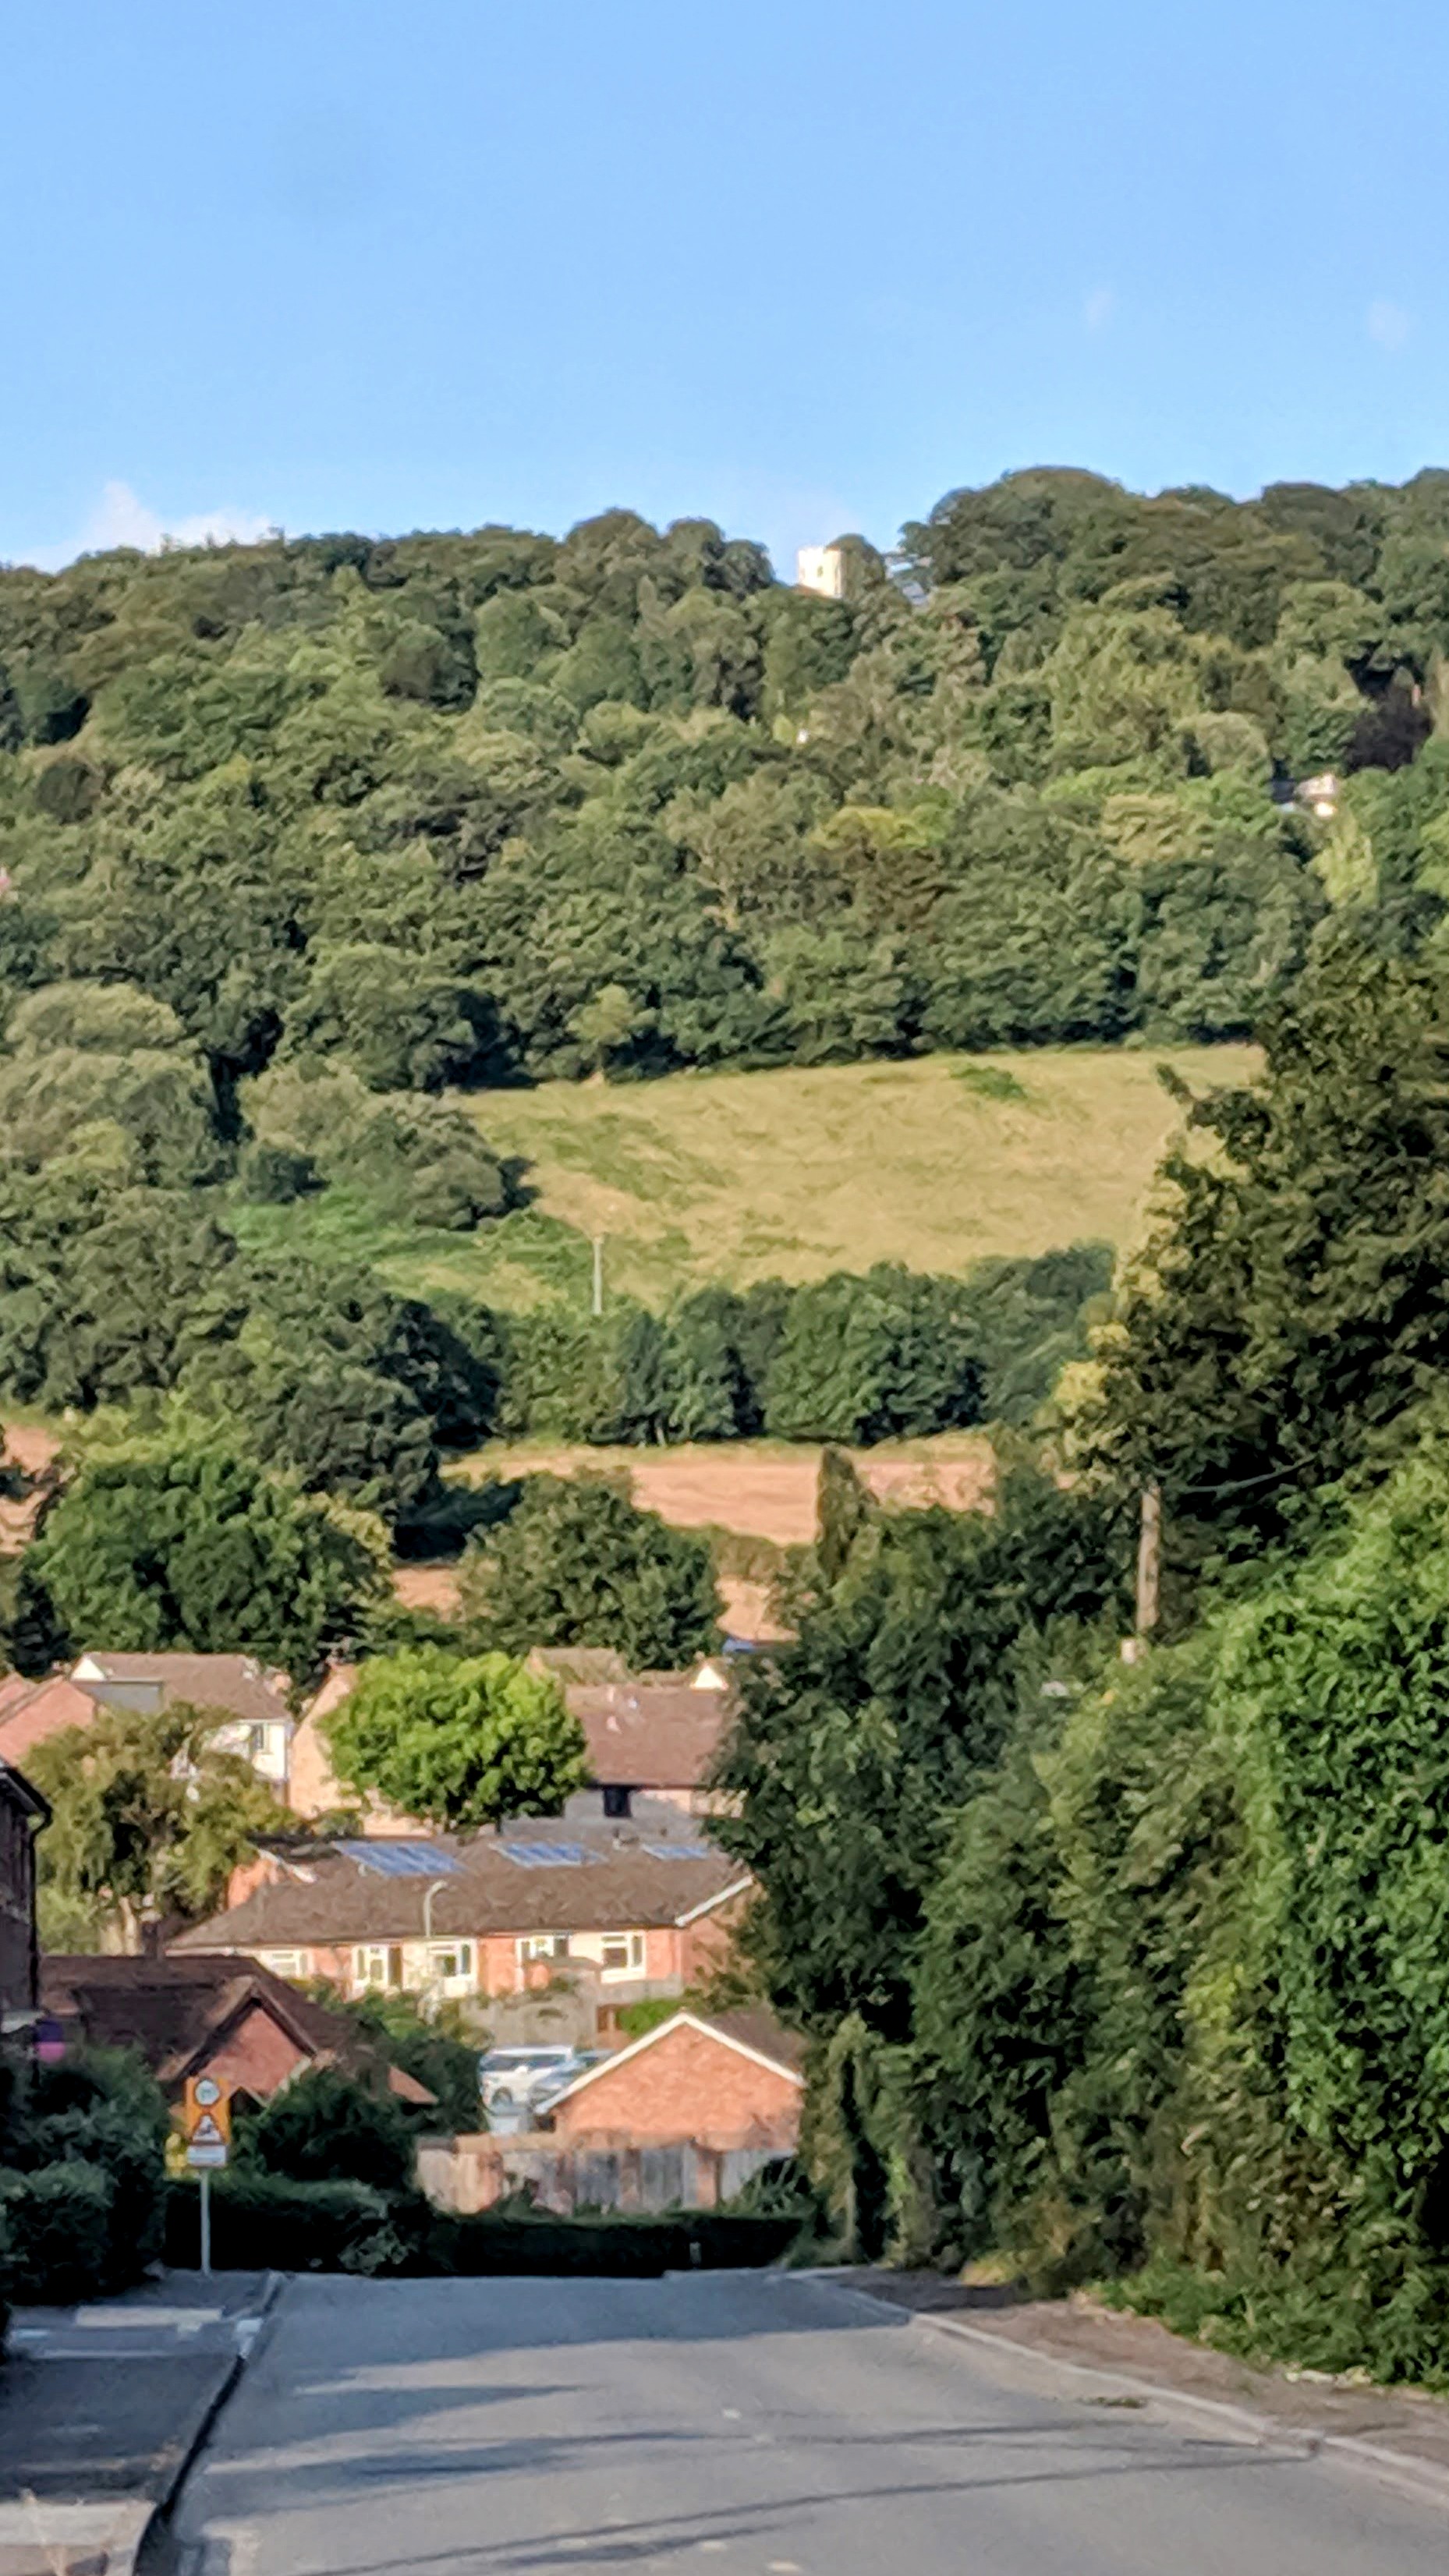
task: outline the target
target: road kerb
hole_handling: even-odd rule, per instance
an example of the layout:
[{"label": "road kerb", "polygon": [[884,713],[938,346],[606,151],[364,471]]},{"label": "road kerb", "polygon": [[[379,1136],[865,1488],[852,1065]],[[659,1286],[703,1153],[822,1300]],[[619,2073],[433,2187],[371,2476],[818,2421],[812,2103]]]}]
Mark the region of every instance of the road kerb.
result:
[{"label": "road kerb", "polygon": [[127,2535],[120,2548],[108,2552],[105,2576],[133,2576],[136,2561],[151,2532],[170,2515],[186,2478],[241,2376],[265,2339],[266,2328],[288,2276],[269,2271],[257,2309],[257,2331],[235,2350],[221,2381],[208,2394],[187,2432],[159,2493],[153,2498],[133,2535]]},{"label": "road kerb", "polygon": [[1418,2500],[1449,2510],[1449,2470],[1363,2436],[1339,2434],[1311,2425],[1284,2424],[1267,2415],[1133,2374],[1107,2371],[1017,2340],[1007,2331],[983,2329],[957,2317],[912,2310],[862,2287],[836,2267],[781,2276],[803,2281],[820,2280],[917,2329],[938,2332],[1055,2380],[1073,2383],[1080,2390],[1089,2385],[1115,2398],[1131,2397],[1148,2406],[1213,2422],[1229,2436],[1253,2445],[1333,2461],[1410,2493]]}]

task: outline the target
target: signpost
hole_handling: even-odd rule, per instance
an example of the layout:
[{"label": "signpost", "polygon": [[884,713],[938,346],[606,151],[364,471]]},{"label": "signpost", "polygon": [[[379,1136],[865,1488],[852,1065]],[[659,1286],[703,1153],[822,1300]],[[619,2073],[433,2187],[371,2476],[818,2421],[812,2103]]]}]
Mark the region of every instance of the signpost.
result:
[{"label": "signpost", "polygon": [[187,2079],[183,2110],[183,2128],[188,2166],[200,2173],[200,2269],[205,2276],[210,2274],[210,2172],[227,2167],[231,2137],[231,2087],[206,2074]]}]

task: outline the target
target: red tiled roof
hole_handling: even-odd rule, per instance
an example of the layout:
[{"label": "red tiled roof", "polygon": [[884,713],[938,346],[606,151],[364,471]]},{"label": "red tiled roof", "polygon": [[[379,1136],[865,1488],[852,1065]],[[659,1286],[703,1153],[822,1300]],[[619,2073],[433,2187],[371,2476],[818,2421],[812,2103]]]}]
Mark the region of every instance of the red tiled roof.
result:
[{"label": "red tiled roof", "polygon": [[94,1722],[97,1702],[63,1675],[34,1683],[23,1683],[19,1691],[0,1696],[0,1759],[17,1764],[38,1744],[66,1728]]},{"label": "red tiled roof", "polygon": [[[175,2092],[198,2060],[202,2062],[249,2006],[260,2004],[309,2058],[361,2074],[382,2065],[377,2052],[347,2016],[331,2011],[255,1962],[212,1957],[180,1958],[52,1955],[41,1961],[41,2007],[78,2028],[90,2046],[137,2050],[165,2089]],[[435,2098],[412,2077],[390,2068],[389,2084],[402,2097],[424,2105]]]},{"label": "red tiled roof", "polygon": [[285,1701],[255,1658],[242,1654],[200,1654],[187,1652],[129,1653],[97,1649],[87,1651],[80,1662],[96,1667],[96,1681],[80,1680],[78,1687],[99,1693],[106,1683],[156,1685],[167,1705],[183,1703],[203,1709],[224,1711],[230,1716],[250,1723],[287,1721],[290,1714]]},{"label": "red tiled roof", "polygon": [[640,1679],[564,1688],[568,1706],[584,1728],[595,1783],[641,1789],[692,1789],[704,1786],[734,1718],[733,1694],[694,1687],[689,1681]]}]

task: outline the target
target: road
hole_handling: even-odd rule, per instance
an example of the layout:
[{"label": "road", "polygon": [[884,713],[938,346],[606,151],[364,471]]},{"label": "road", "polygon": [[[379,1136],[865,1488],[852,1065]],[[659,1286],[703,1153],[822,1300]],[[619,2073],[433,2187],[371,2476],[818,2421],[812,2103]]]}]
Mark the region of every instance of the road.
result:
[{"label": "road", "polygon": [[1444,2514],[1323,2463],[1220,2439],[1214,2430],[1032,2393],[1010,2383],[1014,2364],[914,2327],[834,2287],[787,2276],[716,2275],[654,2282],[523,2280],[376,2283],[339,2277],[293,2283],[190,2483],[153,2576],[380,2576],[552,2576],[552,2571],[678,2571],[717,2560],[721,2576],[1446,2576],[1449,2536]]}]

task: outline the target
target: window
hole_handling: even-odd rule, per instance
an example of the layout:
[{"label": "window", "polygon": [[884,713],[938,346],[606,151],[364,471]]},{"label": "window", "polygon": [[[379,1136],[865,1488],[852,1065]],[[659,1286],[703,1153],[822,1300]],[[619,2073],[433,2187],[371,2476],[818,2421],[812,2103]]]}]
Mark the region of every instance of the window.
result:
[{"label": "window", "polygon": [[606,1784],[602,1791],[602,1811],[605,1819],[624,1820],[631,1816],[633,1791],[629,1786]]},{"label": "window", "polygon": [[305,1977],[311,1973],[311,1953],[297,1949],[265,1951],[261,1953],[262,1964],[277,1975],[289,1978]]},{"label": "window", "polygon": [[430,1948],[428,1955],[428,1969],[431,1978],[445,1981],[471,1979],[473,1972],[473,1945],[469,1942],[454,1942]]},{"label": "window", "polygon": [[623,1974],[643,1970],[645,1955],[645,1943],[642,1931],[604,1935],[599,1955],[604,1973]]},{"label": "window", "polygon": [[364,1986],[400,1988],[402,1983],[401,1949],[396,1945],[359,1945],[354,1952],[354,1976],[357,1983]]},{"label": "window", "polygon": [[521,1937],[517,1944],[518,1958],[525,1963],[541,1960],[563,1959],[569,1955],[568,1935],[564,1934],[545,1933]]}]

